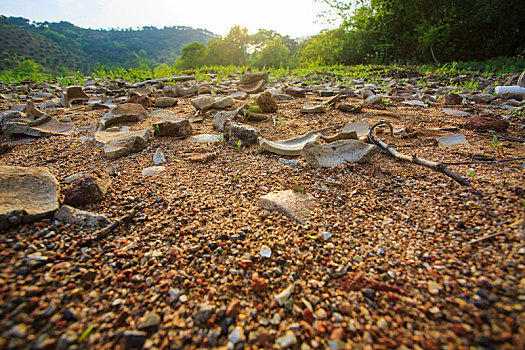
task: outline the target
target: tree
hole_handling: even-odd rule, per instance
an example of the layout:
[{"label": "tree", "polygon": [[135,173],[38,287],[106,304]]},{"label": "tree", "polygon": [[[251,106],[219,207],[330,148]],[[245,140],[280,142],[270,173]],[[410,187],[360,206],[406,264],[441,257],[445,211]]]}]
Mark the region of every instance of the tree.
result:
[{"label": "tree", "polygon": [[198,42],[193,42],[183,47],[181,54],[181,68],[186,69],[198,67],[203,65],[205,61],[207,54],[207,50],[206,46],[202,43]]},{"label": "tree", "polygon": [[254,54],[254,64],[260,68],[267,67],[277,67],[286,66],[288,61],[289,55],[289,50],[282,42],[281,38],[277,37],[277,38],[271,40],[267,40],[264,45],[260,53]]}]

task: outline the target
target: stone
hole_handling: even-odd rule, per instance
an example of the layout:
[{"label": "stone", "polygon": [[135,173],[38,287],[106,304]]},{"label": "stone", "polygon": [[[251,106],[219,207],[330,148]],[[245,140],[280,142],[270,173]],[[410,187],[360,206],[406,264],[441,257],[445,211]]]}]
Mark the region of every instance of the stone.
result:
[{"label": "stone", "polygon": [[263,149],[267,151],[275,154],[291,156],[295,156],[300,155],[302,150],[306,143],[314,141],[319,141],[320,136],[314,132],[309,132],[304,134],[297,137],[292,138],[279,141],[270,141],[265,139],[261,137],[259,140],[259,146]]},{"label": "stone", "polygon": [[468,144],[468,142],[464,134],[456,134],[454,135],[446,135],[439,138],[437,140],[440,147],[449,147],[454,145],[463,144]]},{"label": "stone", "polygon": [[58,183],[55,177],[51,174],[47,168],[41,167],[35,167],[31,168],[12,166],[0,166],[0,233],[13,226],[23,223],[28,223],[36,221],[49,216],[59,208],[58,187]]},{"label": "stone", "polygon": [[276,339],[276,344],[278,344],[279,345],[281,349],[285,349],[290,348],[297,344],[297,339],[293,331],[287,331],[285,335],[281,337]]},{"label": "stone", "polygon": [[234,99],[232,97],[228,96],[227,97],[221,98],[212,103],[211,107],[217,109],[224,109],[229,108],[235,105]]},{"label": "stone", "polygon": [[25,113],[29,116],[35,117],[38,118],[45,114],[37,108],[34,102],[28,102],[26,107],[25,112]]},{"label": "stone", "polygon": [[213,305],[207,304],[201,304],[198,309],[193,315],[193,316],[199,323],[203,325],[207,324],[208,321],[215,312],[217,308]]},{"label": "stone", "polygon": [[232,145],[237,146],[239,140],[241,142],[241,146],[249,146],[257,143],[258,139],[260,136],[260,131],[258,128],[248,125],[234,122],[230,122],[225,125],[225,130],[228,134],[228,142]]},{"label": "stone", "polygon": [[130,331],[124,331],[123,335],[124,341],[125,348],[140,349],[143,347],[147,337],[147,333],[142,331],[137,331],[134,330]]},{"label": "stone", "polygon": [[[62,123],[55,119],[48,116],[49,115],[44,114],[36,120],[32,121],[22,118],[17,120],[11,118],[9,122],[0,122],[2,126],[2,132],[9,137],[16,137],[24,135],[34,137],[42,137],[56,135],[70,135],[74,129],[74,125],[70,123]],[[8,120],[6,115],[5,121]]]},{"label": "stone", "polygon": [[480,93],[478,94],[468,97],[469,100],[474,102],[477,103],[489,104],[497,98],[497,97],[491,94],[485,93]]},{"label": "stone", "polygon": [[277,305],[283,306],[287,303],[291,296],[294,290],[294,286],[295,285],[291,284],[281,292],[274,297],[275,301],[279,304]]},{"label": "stone", "polygon": [[101,131],[113,125],[125,122],[135,122],[148,117],[148,113],[142,105],[138,104],[131,103],[127,103],[118,106],[112,109],[100,119]]},{"label": "stone", "polygon": [[245,341],[245,337],[243,328],[239,326],[238,326],[233,329],[233,330],[228,336],[228,340],[234,345],[236,345],[238,343],[243,342]]},{"label": "stone", "polygon": [[378,152],[378,149],[374,146],[359,140],[349,140],[341,140],[326,144],[321,144],[318,142],[311,142],[306,144],[301,153],[301,154],[313,168],[328,167],[332,167],[349,162],[365,163],[369,161],[372,156]]},{"label": "stone", "polygon": [[296,98],[304,98],[306,97],[306,93],[305,89],[298,87],[294,86],[290,86],[290,87],[285,88],[284,92],[289,95]]},{"label": "stone", "polygon": [[446,114],[451,116],[462,117],[470,117],[471,115],[470,113],[453,109],[447,108],[443,108],[442,111]]},{"label": "stone", "polygon": [[156,136],[167,136],[180,138],[184,138],[193,135],[193,130],[188,119],[181,118],[175,117],[167,117],[153,124],[154,134]]},{"label": "stone", "polygon": [[405,105],[421,107],[428,107],[428,104],[420,100],[407,100],[409,101],[404,101],[400,103],[404,105]]},{"label": "stone", "polygon": [[130,103],[134,104],[138,104],[143,106],[144,107],[151,107],[152,105],[151,99],[149,96],[141,95],[133,95],[129,100]]},{"label": "stone", "polygon": [[97,203],[103,200],[111,184],[111,180],[108,174],[104,171],[93,171],[84,174],[84,175],[71,183],[62,193],[64,197],[63,203],[74,207]]},{"label": "stone", "polygon": [[261,256],[266,258],[270,258],[272,253],[271,248],[266,245],[263,245],[260,249],[260,254]]},{"label": "stone", "polygon": [[215,102],[215,98],[211,96],[202,96],[192,99],[190,102],[195,109],[204,111],[212,108],[212,104]]},{"label": "stone", "polygon": [[255,100],[263,113],[273,113],[277,112],[278,108],[277,102],[276,101],[268,91],[264,91],[266,92],[261,93]]},{"label": "stone", "polygon": [[129,131],[120,131],[116,132],[104,131],[97,131],[94,136],[94,140],[97,145],[104,145],[116,141],[125,139],[130,138],[138,137],[144,140],[144,143],[150,140],[152,136],[151,130],[147,129],[141,129],[143,130]]},{"label": "stone", "polygon": [[73,102],[79,102],[77,101],[85,102],[89,101],[89,97],[83,90],[81,86],[70,86],[66,88],[65,88],[62,95],[62,105],[65,107],[70,107]]},{"label": "stone", "polygon": [[248,94],[246,92],[242,91],[238,91],[231,94],[230,93],[230,97],[236,100],[245,100],[248,96]]},{"label": "stone", "polygon": [[155,176],[161,173],[166,171],[166,167],[164,166],[154,166],[145,168],[142,170],[142,174],[146,176]]},{"label": "stone", "polygon": [[131,136],[126,138],[114,140],[107,143],[103,146],[104,154],[110,159],[117,159],[132,153],[136,153],[142,151],[145,147],[146,141],[142,137],[138,136]]},{"label": "stone", "polygon": [[158,148],[155,152],[153,157],[153,161],[155,165],[158,165],[166,163],[166,159],[161,148]]},{"label": "stone", "polygon": [[382,103],[382,97],[378,95],[371,95],[365,99],[365,103],[369,105],[378,105]]},{"label": "stone", "polygon": [[257,203],[258,207],[272,211],[275,210],[284,215],[296,220],[299,224],[303,224],[307,217],[311,215],[315,205],[315,200],[312,195],[291,190],[286,190],[282,191],[278,191],[272,192],[260,197]]},{"label": "stone", "polygon": [[450,93],[439,96],[438,101],[440,104],[445,105],[458,105],[462,103],[463,99],[460,95],[452,93]]},{"label": "stone", "polygon": [[160,325],[161,321],[161,320],[160,316],[156,313],[154,312],[150,312],[152,313],[148,313],[140,323],[138,326],[139,331],[140,330],[146,330],[156,328]]},{"label": "stone", "polygon": [[157,98],[154,103],[154,107],[159,108],[166,108],[176,106],[178,101],[175,98],[171,97],[159,97],[161,98]]},{"label": "stone", "polygon": [[232,121],[236,116],[237,112],[235,111],[230,111],[228,112],[224,111],[220,111],[215,114],[215,115],[212,122],[212,126],[219,131],[224,131],[224,127],[225,123]]},{"label": "stone", "polygon": [[169,97],[175,98],[176,97],[183,97],[197,94],[197,86],[194,86],[186,87],[182,84],[178,84],[173,87],[166,88],[163,93],[164,93],[164,96]]},{"label": "stone", "polygon": [[239,83],[243,85],[252,84],[261,80],[265,81],[267,80],[269,76],[269,72],[258,72],[254,73],[250,73],[244,74],[241,78]]},{"label": "stone", "polygon": [[94,229],[106,226],[110,224],[110,221],[106,217],[102,215],[98,215],[85,211],[74,208],[67,205],[63,205],[54,213],[54,218],[59,221],[66,224],[73,224],[82,227],[90,229]]},{"label": "stone", "polygon": [[509,128],[510,124],[506,121],[498,117],[489,115],[480,115],[473,117],[464,125],[465,129],[480,131],[492,130],[497,132],[501,132],[505,131]]},{"label": "stone", "polygon": [[323,105],[314,105],[316,106],[306,104],[301,108],[300,112],[304,114],[310,114],[321,113],[325,113],[326,111],[326,107]]}]

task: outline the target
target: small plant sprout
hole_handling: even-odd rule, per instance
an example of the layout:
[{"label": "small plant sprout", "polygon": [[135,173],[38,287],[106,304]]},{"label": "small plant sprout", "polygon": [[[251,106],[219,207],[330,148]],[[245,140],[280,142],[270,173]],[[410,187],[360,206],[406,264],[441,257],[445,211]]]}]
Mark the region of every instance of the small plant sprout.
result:
[{"label": "small plant sprout", "polygon": [[236,144],[238,149],[240,150],[242,146],[242,141],[240,140],[238,140]]},{"label": "small plant sprout", "polygon": [[239,181],[239,180],[236,173],[232,173],[232,182],[234,182],[234,183]]},{"label": "small plant sprout", "polygon": [[277,122],[276,124],[278,125],[278,129],[280,129],[281,131],[282,127],[282,117],[278,117],[276,120]]},{"label": "small plant sprout", "polygon": [[219,135],[219,140],[221,143],[225,141],[225,134],[224,132]]},{"label": "small plant sprout", "polygon": [[491,132],[493,135],[492,141],[488,141],[489,146],[496,152],[497,158],[501,158],[504,157],[504,151],[503,146],[499,141],[497,137],[494,133],[495,132]]},{"label": "small plant sprout", "polygon": [[475,177],[475,173],[474,169],[471,168],[467,174],[470,177],[471,181],[474,181]]},{"label": "small plant sprout", "polygon": [[153,126],[154,128],[157,132],[158,133],[160,134],[160,126],[158,124],[154,124]]}]

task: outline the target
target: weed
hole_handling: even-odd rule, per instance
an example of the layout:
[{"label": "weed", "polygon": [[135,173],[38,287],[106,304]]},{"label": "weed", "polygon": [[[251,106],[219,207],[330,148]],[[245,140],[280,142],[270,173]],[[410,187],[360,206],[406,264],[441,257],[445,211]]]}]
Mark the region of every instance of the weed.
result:
[{"label": "weed", "polygon": [[492,141],[488,141],[489,146],[496,152],[497,156],[497,158],[501,158],[504,157],[504,151],[503,146],[499,141],[496,135],[492,132],[493,136]]},{"label": "weed", "polygon": [[242,144],[241,140],[238,140],[236,144],[236,145],[240,152],[242,145]]}]

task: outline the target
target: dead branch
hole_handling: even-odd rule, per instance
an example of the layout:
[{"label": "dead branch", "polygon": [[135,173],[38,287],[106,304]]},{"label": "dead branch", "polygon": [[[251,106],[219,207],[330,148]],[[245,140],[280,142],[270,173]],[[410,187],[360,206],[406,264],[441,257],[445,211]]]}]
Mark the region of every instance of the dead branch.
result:
[{"label": "dead branch", "polygon": [[140,82],[133,84],[133,87],[137,88],[148,84],[154,84],[160,82],[166,82],[171,81],[182,82],[191,80],[195,80],[195,76],[176,76],[174,77],[163,78],[157,79],[153,79]]},{"label": "dead branch", "polygon": [[503,232],[499,232],[497,233],[486,235],[480,238],[472,240],[468,242],[466,243],[468,244],[473,244],[481,242],[495,237],[501,235],[505,233]]},{"label": "dead branch", "polygon": [[134,217],[138,213],[134,210],[129,213],[121,217],[115,221],[111,224],[97,231],[90,238],[83,240],[85,241],[80,242],[80,246],[89,246],[96,242],[101,240],[108,236],[111,232]]},{"label": "dead branch", "polygon": [[371,143],[377,147],[383,152],[392,156],[397,159],[409,162],[427,167],[444,174],[450,177],[454,180],[460,184],[464,186],[470,186],[470,182],[458,174],[451,170],[442,163],[431,161],[413,156],[409,156],[401,153],[396,150],[391,146],[379,139],[375,133],[375,128],[381,125],[387,125],[389,128],[392,135],[393,133],[393,127],[389,122],[385,121],[381,121],[371,127],[369,133],[368,137]]}]

